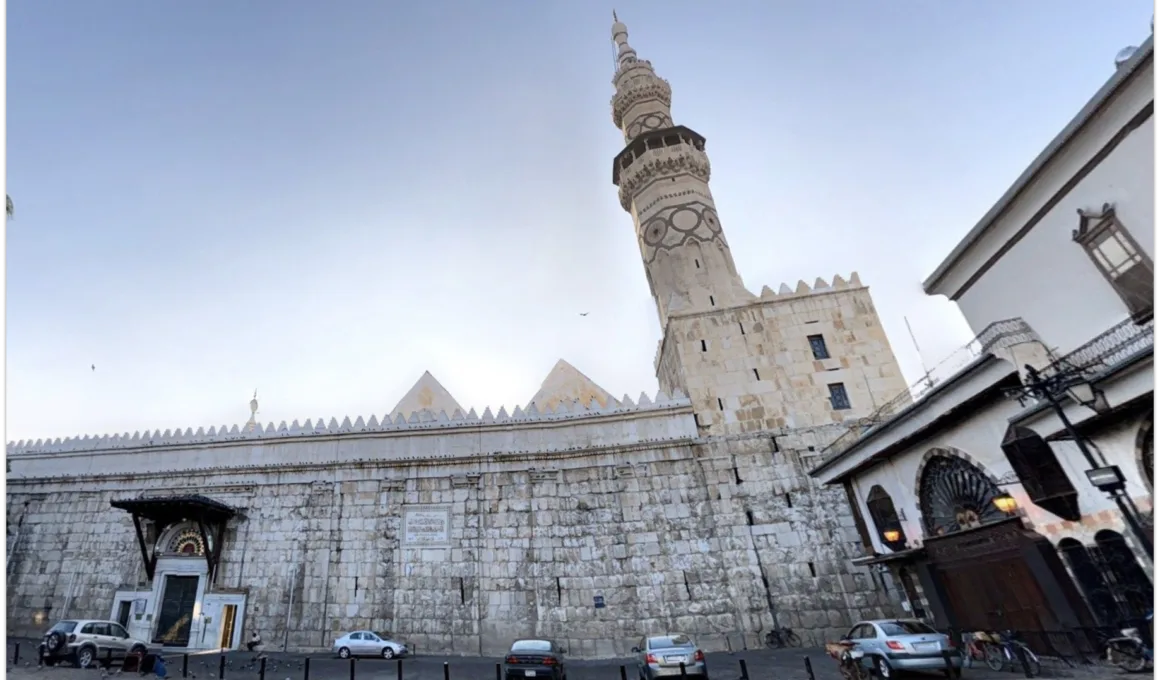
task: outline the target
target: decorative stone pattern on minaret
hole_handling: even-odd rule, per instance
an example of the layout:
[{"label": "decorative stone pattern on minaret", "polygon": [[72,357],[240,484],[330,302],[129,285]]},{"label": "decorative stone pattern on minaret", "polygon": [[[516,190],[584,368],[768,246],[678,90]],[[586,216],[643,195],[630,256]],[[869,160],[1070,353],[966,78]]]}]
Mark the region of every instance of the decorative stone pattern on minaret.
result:
[{"label": "decorative stone pattern on minaret", "polygon": [[613,121],[623,132],[626,145],[614,160],[613,181],[618,186],[621,206],[634,217],[638,242],[662,327],[672,312],[734,305],[754,298],[739,277],[709,188],[710,168],[704,137],[687,127],[674,125],[671,113],[671,86],[656,74],[649,60],[640,60],[628,42],[627,27],[617,19],[611,29],[618,52],[618,66],[613,81],[616,90],[612,99]]}]

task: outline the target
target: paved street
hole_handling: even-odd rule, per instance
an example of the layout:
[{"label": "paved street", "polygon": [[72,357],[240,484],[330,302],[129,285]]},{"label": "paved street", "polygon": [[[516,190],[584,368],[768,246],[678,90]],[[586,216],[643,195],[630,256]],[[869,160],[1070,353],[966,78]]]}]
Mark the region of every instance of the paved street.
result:
[{"label": "paved street", "polygon": [[[716,653],[707,655],[712,680],[738,680],[741,676],[740,660],[746,661],[750,679],[760,680],[810,680],[804,660],[808,656],[814,671],[814,680],[841,680],[836,664],[819,649],[761,650],[732,653]],[[420,655],[400,662],[377,659],[359,659],[354,664],[354,680],[399,680],[400,667],[403,680],[443,680],[445,662],[450,680],[494,680],[498,658],[428,656]],[[47,676],[55,680],[97,680],[99,672],[62,668],[35,669],[34,642],[22,640],[19,667],[11,668],[15,641],[9,640],[7,657],[10,677]],[[567,663],[569,680],[619,680],[619,666],[624,663],[629,680],[635,680],[631,659],[597,661],[573,660]],[[1126,675],[1117,669],[1096,665],[1073,670],[1058,662],[1043,660],[1044,678],[1083,678],[1087,680],[1108,680]],[[271,653],[267,663],[266,679],[271,680],[305,680],[305,655]],[[310,659],[310,678],[321,680],[350,680],[351,663],[332,657],[319,655]],[[259,680],[258,667],[250,661],[254,655],[244,652],[229,652],[227,656],[226,680]],[[211,654],[189,655],[189,677],[204,680],[218,680],[219,655]],[[963,674],[964,680],[1018,680],[1023,674],[1009,671],[996,673],[985,668],[968,668]],[[180,678],[182,669],[182,656],[167,656],[169,677]],[[923,674],[915,678],[942,678],[941,674]]]}]

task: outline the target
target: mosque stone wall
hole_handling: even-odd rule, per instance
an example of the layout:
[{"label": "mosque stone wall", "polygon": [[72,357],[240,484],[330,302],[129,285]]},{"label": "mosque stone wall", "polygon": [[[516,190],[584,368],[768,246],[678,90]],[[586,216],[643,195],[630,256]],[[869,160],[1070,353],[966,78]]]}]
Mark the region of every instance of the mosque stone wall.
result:
[{"label": "mosque stone wall", "polygon": [[[131,518],[108,503],[125,497],[198,493],[236,507],[243,515],[229,523],[214,592],[246,594],[243,634],[258,630],[269,643],[304,650],[323,648],[344,631],[370,627],[412,642],[421,653],[500,654],[514,638],[533,635],[558,638],[579,658],[624,655],[641,634],[676,630],[691,633],[709,650],[755,646],[774,620],[796,629],[808,643],[831,638],[854,618],[885,615],[891,598],[870,574],[848,565],[857,552],[857,537],[845,498],[808,482],[809,446],[833,435],[825,429],[782,431],[776,452],[771,437],[700,438],[687,399],[632,409],[607,409],[544,421],[476,426],[510,445],[504,450],[430,455],[457,450],[462,428],[448,424],[424,431],[356,432],[268,437],[264,433],[236,440],[71,451],[9,448],[8,530],[19,534],[9,570],[8,619],[10,635],[35,635],[60,616],[109,617],[116,592],[148,589]],[[213,622],[194,623],[193,637],[214,638]],[[511,451],[520,442],[540,442],[539,450]],[[139,626],[157,612],[152,601]]]}]

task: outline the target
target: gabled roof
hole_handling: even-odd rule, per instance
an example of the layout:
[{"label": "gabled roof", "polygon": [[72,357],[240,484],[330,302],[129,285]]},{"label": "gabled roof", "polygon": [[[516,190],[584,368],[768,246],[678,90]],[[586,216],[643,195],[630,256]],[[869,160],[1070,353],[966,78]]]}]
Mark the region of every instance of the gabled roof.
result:
[{"label": "gabled roof", "polygon": [[392,416],[400,414],[408,418],[412,413],[428,409],[434,413],[445,411],[450,415],[457,411],[464,412],[462,408],[452,395],[439,383],[429,371],[425,371],[416,383],[398,403],[391,412]]},{"label": "gabled roof", "polygon": [[534,404],[540,412],[555,408],[560,402],[578,401],[586,407],[593,399],[602,407],[606,407],[611,402],[615,404],[616,400],[605,390],[597,385],[588,377],[564,360],[560,359],[545,378],[538,392],[532,398],[528,405]]}]

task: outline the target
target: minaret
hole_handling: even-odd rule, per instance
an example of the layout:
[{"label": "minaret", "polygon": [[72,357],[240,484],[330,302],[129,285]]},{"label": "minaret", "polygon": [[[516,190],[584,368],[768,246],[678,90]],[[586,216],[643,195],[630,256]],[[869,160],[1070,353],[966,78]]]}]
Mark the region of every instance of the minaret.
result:
[{"label": "minaret", "polygon": [[612,34],[617,50],[617,68],[613,81],[615,93],[612,99],[613,121],[623,132],[626,145],[614,160],[613,181],[618,188],[621,205],[633,217],[647,277],[663,330],[671,313],[685,311],[702,311],[752,300],[739,277],[710,192],[710,165],[703,137],[688,127],[674,125],[671,114],[671,88],[668,82],[657,76],[650,62],[640,59],[628,42],[627,27],[614,16]]}]

